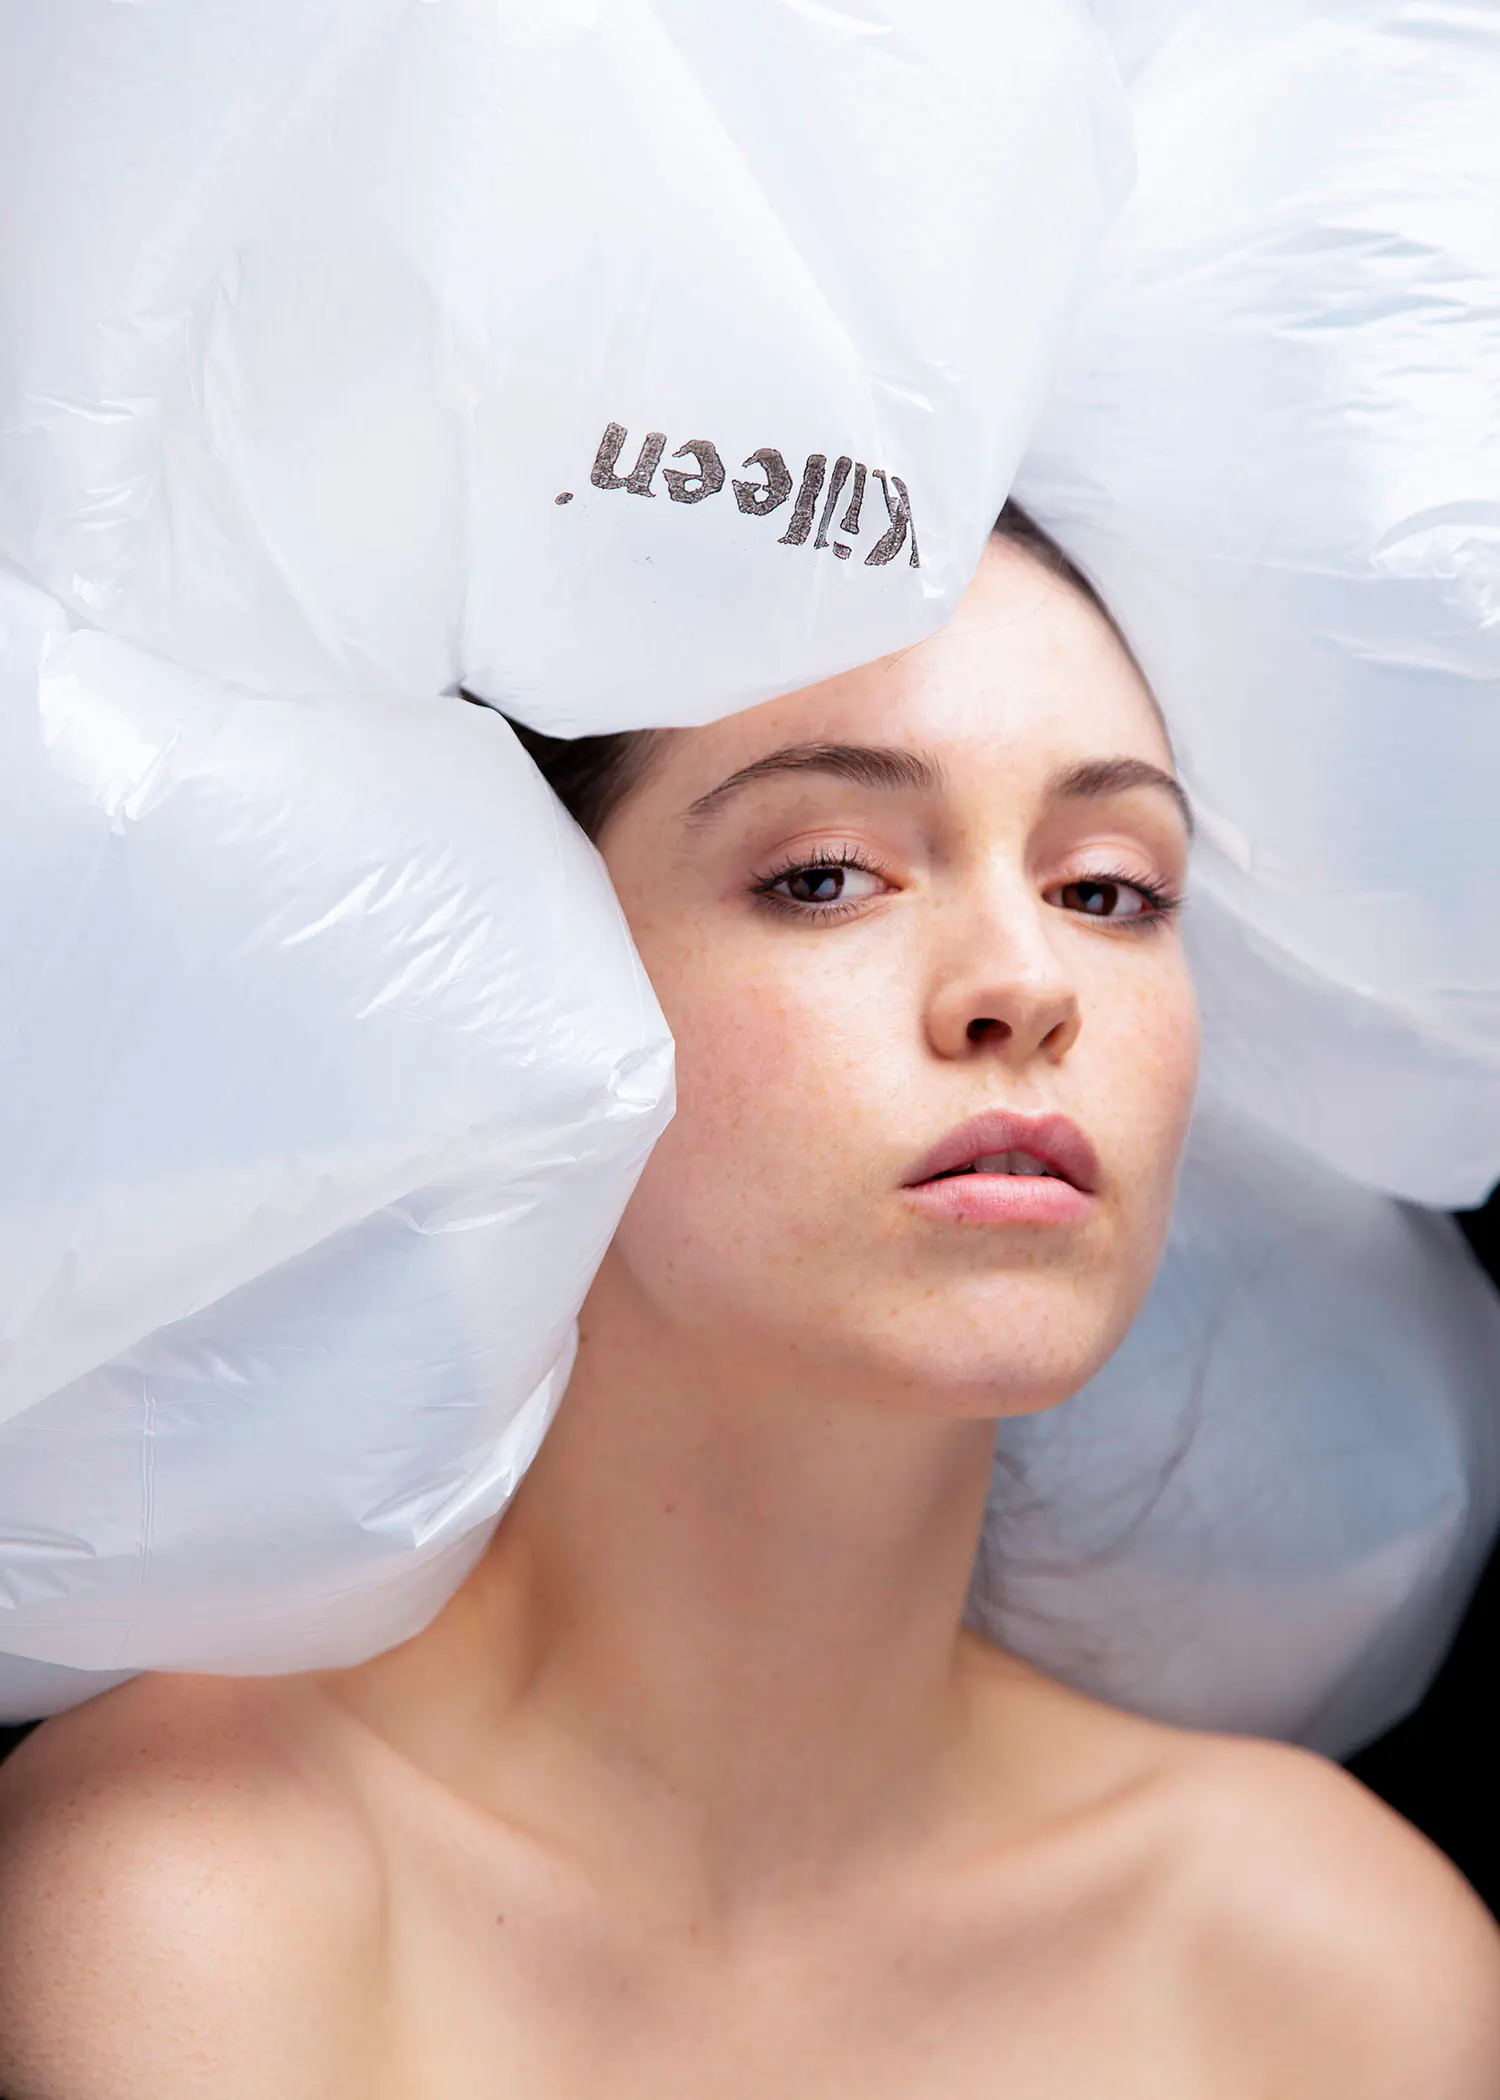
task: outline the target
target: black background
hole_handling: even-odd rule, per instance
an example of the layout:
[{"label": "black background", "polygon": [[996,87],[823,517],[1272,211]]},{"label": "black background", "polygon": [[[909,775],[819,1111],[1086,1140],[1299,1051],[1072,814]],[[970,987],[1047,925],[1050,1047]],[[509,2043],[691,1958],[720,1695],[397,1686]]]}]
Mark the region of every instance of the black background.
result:
[{"label": "black background", "polygon": [[[1500,1775],[1497,1769],[1494,1679],[1500,1671],[1500,1554],[1497,1550],[1486,1570],[1452,1649],[1428,1695],[1414,1714],[1349,1762],[1351,1771],[1421,1829],[1457,1863],[1494,1912],[1500,1915],[1500,1818],[1493,1803]],[[1461,1215],[1459,1220],[1475,1253],[1500,1287],[1500,1193],[1481,1210]],[[29,1731],[0,1728],[0,1759]],[[1496,1404],[1500,1407],[1500,1366],[1496,1366]]]},{"label": "black background", "polygon": [[[1447,1660],[1421,1706],[1408,1719],[1349,1762],[1351,1770],[1420,1828],[1458,1864],[1492,1910],[1500,1917],[1500,1819],[1496,1813],[1496,1755],[1495,1682],[1500,1661],[1500,1553],[1493,1554]],[[1492,1280],[1500,1287],[1500,1193],[1481,1210],[1461,1215],[1459,1221]],[[1495,1404],[1500,1407],[1500,1368],[1496,1367]]]}]

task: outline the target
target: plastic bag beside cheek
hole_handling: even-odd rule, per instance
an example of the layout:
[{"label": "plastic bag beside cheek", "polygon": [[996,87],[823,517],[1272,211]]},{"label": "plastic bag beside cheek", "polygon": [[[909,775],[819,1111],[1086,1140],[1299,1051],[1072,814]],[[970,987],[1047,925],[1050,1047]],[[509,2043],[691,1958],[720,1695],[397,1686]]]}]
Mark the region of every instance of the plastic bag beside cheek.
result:
[{"label": "plastic bag beside cheek", "polygon": [[285,1670],[359,1658],[414,1630],[455,1584],[536,1445],[564,1374],[572,1320],[671,1099],[671,1043],[602,867],[497,715],[452,701],[427,713],[362,701],[278,702],[250,696],[68,624],[39,593],[11,583],[0,589],[0,953],[8,1028],[0,1054],[0,1274],[0,1650],[91,1670],[156,1666]]},{"label": "plastic bag beside cheek", "polygon": [[1500,16],[1492,9],[1394,9],[1378,0],[1218,0],[1214,6],[1109,3],[1100,12],[1130,74],[1140,183],[1101,251],[1018,480],[1018,494],[1084,565],[1125,629],[1166,712],[1201,820],[1193,927],[1209,1069],[1249,1116],[1359,1181],[1437,1207],[1478,1204],[1500,1176],[1500,837],[1493,806],[1500,765],[1500,195]]},{"label": "plastic bag beside cheek", "polygon": [[0,544],[22,570],[99,628],[271,695],[425,696],[463,684],[538,727],[562,733],[709,719],[906,645],[941,624],[961,593],[1018,459],[1078,270],[1128,179],[1120,92],[1082,0],[875,0],[852,12],[779,0],[740,10],[681,0],[442,0],[271,0],[122,7],[105,0],[10,9],[0,116],[0,190],[29,200],[11,252],[10,342],[0,357]]}]

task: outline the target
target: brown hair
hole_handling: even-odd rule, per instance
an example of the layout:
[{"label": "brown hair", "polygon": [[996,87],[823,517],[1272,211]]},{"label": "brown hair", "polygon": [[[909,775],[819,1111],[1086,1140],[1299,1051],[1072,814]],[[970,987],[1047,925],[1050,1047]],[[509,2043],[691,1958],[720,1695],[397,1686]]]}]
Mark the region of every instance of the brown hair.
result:
[{"label": "brown hair", "polygon": [[[647,729],[559,739],[506,717],[516,735],[573,818],[591,839],[597,841],[611,815],[643,778],[662,730]],[[1128,645],[1094,587],[1058,545],[1014,500],[1007,500],[992,530],[995,535],[1019,547],[1036,563],[1084,597],[1099,612],[1128,651]],[[482,705],[473,694],[464,691],[463,697]]]}]

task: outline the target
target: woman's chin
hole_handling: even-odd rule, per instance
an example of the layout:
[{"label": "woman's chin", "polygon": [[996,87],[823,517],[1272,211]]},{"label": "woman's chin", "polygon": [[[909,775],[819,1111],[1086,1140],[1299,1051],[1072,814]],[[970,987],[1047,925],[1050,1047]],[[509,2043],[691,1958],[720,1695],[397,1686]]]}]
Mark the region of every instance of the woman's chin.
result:
[{"label": "woman's chin", "polygon": [[997,1420],[1047,1412],[1071,1397],[1093,1372],[1074,1373],[1071,1369],[1040,1376],[1035,1366],[997,1363],[992,1359],[986,1364],[967,1369],[942,1367],[935,1377],[930,1366],[920,1386],[914,1385],[900,1392],[900,1402],[908,1411],[951,1420]]},{"label": "woman's chin", "polygon": [[1083,1387],[1113,1354],[1129,1326],[1135,1307],[1078,1305],[1075,1293],[1028,1290],[1022,1304],[955,1306],[934,1318],[930,1305],[908,1322],[886,1320],[880,1332],[868,1332],[854,1379],[866,1393],[907,1411],[958,1418],[1000,1418],[1043,1412],[1056,1407]]},{"label": "woman's chin", "polygon": [[954,1419],[997,1419],[1044,1412],[1061,1404],[1087,1383],[1111,1353],[1115,1339],[1067,1347],[1050,1336],[1029,1349],[992,1332],[969,1343],[951,1331],[884,1338],[885,1345],[860,1350],[855,1358],[836,1364],[825,1358],[834,1382],[862,1403],[886,1411]]}]

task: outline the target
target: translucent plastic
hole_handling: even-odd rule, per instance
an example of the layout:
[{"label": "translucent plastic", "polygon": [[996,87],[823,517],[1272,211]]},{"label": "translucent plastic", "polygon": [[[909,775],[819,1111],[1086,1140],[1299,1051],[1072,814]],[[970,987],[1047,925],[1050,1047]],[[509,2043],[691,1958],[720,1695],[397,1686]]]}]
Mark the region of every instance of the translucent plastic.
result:
[{"label": "translucent plastic", "polygon": [[428,713],[361,699],[287,703],[250,696],[68,623],[38,591],[0,584],[0,1277],[0,1650],[79,1668],[287,1669],[355,1659],[413,1632],[453,1588],[536,1446],[565,1373],[572,1319],[671,1099],[671,1044],[602,867],[497,715],[455,700]]},{"label": "translucent plastic", "polygon": [[1119,89],[1082,0],[760,0],[744,8],[679,0],[77,0],[0,0],[0,195],[26,200],[7,232],[7,323],[0,351],[0,551],[95,626],[278,697],[352,691],[419,700],[462,682],[534,725],[562,733],[710,718],[911,642],[952,611],[1015,470],[1080,262],[1128,177]]},{"label": "translucent plastic", "polygon": [[[460,1580],[537,1445],[565,1377],[572,1317],[670,1101],[670,1045],[601,870],[495,716],[453,697],[459,683],[554,731],[704,719],[918,638],[955,603],[1026,439],[1081,258],[1122,177],[1118,93],[1082,10],[1064,0],[772,0],[740,9],[688,0],[0,0],[0,191],[10,200],[0,387],[0,1204],[0,1714],[52,1711],[139,1667],[281,1670],[356,1660],[415,1630]],[[1415,1697],[1439,1654],[1496,1516],[1497,1309],[1450,1230],[1332,1172],[1441,1202],[1478,1194],[1500,1163],[1495,892],[1497,379],[1491,13],[1306,0],[1100,0],[1135,93],[1145,181],[1098,269],[1020,490],[1096,574],[1163,696],[1204,821],[1194,947],[1209,1020],[1209,1087],[1164,1277],[1117,1362],[1057,1416],[1005,1429],[975,1613],[1024,1651],[1131,1706],[1350,1747]]]},{"label": "translucent plastic", "polygon": [[1129,635],[1168,715],[1202,820],[1195,949],[1215,1076],[1248,1114],[1359,1180],[1434,1205],[1477,1203],[1500,1175],[1500,822],[1500,24],[1495,6],[1428,6],[1372,0],[1102,0],[1099,13],[1131,75],[1140,185],[1110,237],[1019,480],[1018,494],[1086,566]]},{"label": "translucent plastic", "polygon": [[1004,1424],[971,1612],[979,1625],[1040,1665],[1106,1699],[1158,1717],[1291,1739],[1343,1756],[1400,1718],[1422,1694],[1453,1633],[1500,1519],[1500,1301],[1450,1220],[1370,1193],[1259,1132],[1211,1099],[1199,1105],[1166,1259],[1144,1310],[1120,1351],[1086,1389],[1051,1414]]}]

